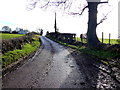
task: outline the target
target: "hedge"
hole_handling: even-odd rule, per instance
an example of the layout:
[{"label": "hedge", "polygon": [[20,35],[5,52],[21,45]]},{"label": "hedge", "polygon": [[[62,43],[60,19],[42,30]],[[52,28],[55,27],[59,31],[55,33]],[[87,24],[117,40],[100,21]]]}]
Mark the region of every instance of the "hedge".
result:
[{"label": "hedge", "polygon": [[12,51],[17,49],[21,49],[24,44],[27,43],[31,43],[32,41],[33,34],[30,34],[16,38],[9,39],[3,40],[2,41],[1,43],[0,41],[0,49],[2,50],[1,53],[3,54],[9,51]]}]

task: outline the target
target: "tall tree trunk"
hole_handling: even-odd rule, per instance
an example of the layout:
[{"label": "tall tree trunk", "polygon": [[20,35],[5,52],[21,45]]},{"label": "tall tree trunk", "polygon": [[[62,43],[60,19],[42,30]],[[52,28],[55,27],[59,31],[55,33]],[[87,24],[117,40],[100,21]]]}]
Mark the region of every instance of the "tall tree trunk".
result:
[{"label": "tall tree trunk", "polygon": [[87,37],[88,47],[91,48],[96,48],[99,44],[100,42],[96,34],[97,20],[97,9],[98,3],[96,2],[88,2],[88,6],[89,12],[88,16],[89,14],[88,18],[89,16],[88,25]]}]

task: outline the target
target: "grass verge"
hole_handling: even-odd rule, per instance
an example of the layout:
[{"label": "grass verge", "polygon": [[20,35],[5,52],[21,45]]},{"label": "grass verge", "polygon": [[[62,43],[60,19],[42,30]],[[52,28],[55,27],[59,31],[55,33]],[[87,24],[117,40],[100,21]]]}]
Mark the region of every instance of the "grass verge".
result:
[{"label": "grass verge", "polygon": [[2,58],[0,62],[1,62],[2,66],[2,68],[6,68],[6,67],[14,62],[18,61],[19,59],[24,57],[35,51],[40,45],[40,43],[38,39],[38,36],[34,36],[32,43],[27,43],[23,45],[21,50],[16,50],[10,51],[6,53],[3,55],[2,54]]},{"label": "grass verge", "polygon": [[68,45],[66,43],[66,46],[68,46],[72,48],[82,52],[89,55],[95,56],[99,58],[107,59],[108,60],[113,58],[119,55],[120,54],[118,54],[114,52],[106,51],[100,50],[96,50],[87,48],[84,46],[78,47],[80,46]]},{"label": "grass verge", "polygon": [[[91,56],[94,56],[99,58],[106,59],[108,60],[113,58],[119,56],[119,54],[115,52],[112,52],[113,51],[95,50],[95,49],[90,49],[84,46],[75,46],[75,45],[71,45],[67,43],[64,43],[60,41],[55,40],[56,39],[50,38],[51,39],[65,46],[67,46],[82,52],[86,54],[91,55]],[[49,38],[49,37],[48,37]]]}]

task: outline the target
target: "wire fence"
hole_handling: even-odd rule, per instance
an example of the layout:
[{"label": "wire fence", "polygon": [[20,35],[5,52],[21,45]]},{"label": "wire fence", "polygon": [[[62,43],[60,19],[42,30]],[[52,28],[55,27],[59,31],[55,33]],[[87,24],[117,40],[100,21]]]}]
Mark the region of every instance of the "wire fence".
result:
[{"label": "wire fence", "polygon": [[[104,38],[104,32],[102,32],[102,38],[99,38],[99,40],[101,43],[110,44],[120,44],[120,39],[111,39],[111,33],[109,33],[108,39]],[[81,34],[80,37],[76,37],[76,41],[79,41],[83,43],[87,43],[87,39],[86,34]]]}]

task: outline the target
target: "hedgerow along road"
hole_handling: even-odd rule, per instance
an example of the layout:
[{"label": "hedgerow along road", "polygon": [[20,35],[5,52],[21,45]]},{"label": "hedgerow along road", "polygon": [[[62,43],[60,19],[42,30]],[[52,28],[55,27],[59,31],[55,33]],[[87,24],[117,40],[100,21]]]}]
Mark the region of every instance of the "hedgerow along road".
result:
[{"label": "hedgerow along road", "polygon": [[111,76],[105,72],[104,73],[104,69],[108,71],[110,70],[105,66],[105,65],[98,62],[97,59],[89,57],[89,56],[77,51],[61,45],[43,36],[40,37],[41,41],[41,47],[40,47],[32,58],[24,60],[25,62],[19,66],[19,67],[7,74],[2,78],[3,82],[3,88],[93,88],[91,87],[100,88],[114,88],[117,86],[119,86],[120,85],[116,83],[113,78],[109,77]]}]

